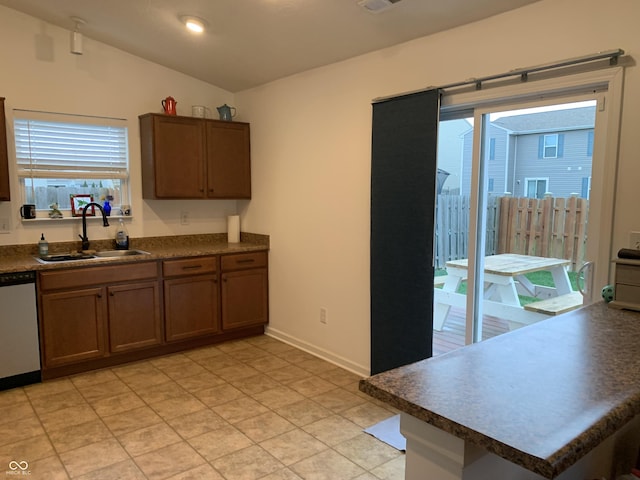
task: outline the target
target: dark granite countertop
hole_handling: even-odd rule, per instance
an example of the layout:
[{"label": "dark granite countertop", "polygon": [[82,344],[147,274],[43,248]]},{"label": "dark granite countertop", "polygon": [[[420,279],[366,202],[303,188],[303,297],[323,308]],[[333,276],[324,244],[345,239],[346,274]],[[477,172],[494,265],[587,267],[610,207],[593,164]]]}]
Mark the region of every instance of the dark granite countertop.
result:
[{"label": "dark granite countertop", "polygon": [[[72,268],[173,258],[248,252],[269,250],[269,237],[265,235],[254,234],[242,232],[240,243],[227,243],[227,234],[209,234],[157,237],[135,238],[130,240],[130,248],[146,251],[151,255],[130,256],[115,258],[97,258],[85,260],[75,260],[70,262],[40,263],[33,257],[37,255],[37,245],[22,245],[0,246],[0,273],[46,270],[65,268]],[[80,242],[60,242],[49,244],[49,254],[75,252],[80,249]],[[91,248],[98,250],[107,250],[115,248],[113,240],[97,240],[91,242]]]},{"label": "dark granite countertop", "polygon": [[362,391],[442,430],[481,447],[529,470],[550,479],[557,476],[619,429],[640,412],[640,313],[614,309],[601,302],[593,305],[436,357],[376,375],[360,382]]}]

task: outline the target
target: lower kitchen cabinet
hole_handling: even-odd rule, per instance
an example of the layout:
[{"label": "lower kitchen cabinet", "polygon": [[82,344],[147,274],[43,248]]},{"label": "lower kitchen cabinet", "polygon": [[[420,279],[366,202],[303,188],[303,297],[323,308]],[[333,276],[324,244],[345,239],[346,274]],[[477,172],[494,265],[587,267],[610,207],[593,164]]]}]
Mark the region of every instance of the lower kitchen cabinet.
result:
[{"label": "lower kitchen cabinet", "polygon": [[106,342],[105,322],[107,314],[107,306],[103,288],[88,288],[54,293],[46,293],[41,295],[40,308],[43,354],[42,362],[44,367],[53,367],[102,357],[107,353]]},{"label": "lower kitchen cabinet", "polygon": [[107,287],[108,297],[109,327],[109,343],[111,352],[122,352],[162,344],[162,321],[159,282],[153,281],[140,283],[120,285]]},{"label": "lower kitchen cabinet", "polygon": [[106,266],[39,272],[39,308],[43,369],[97,359],[121,352],[144,348],[162,343],[162,321],[157,262]]},{"label": "lower kitchen cabinet", "polygon": [[222,329],[226,331],[242,327],[264,325],[268,323],[268,285],[267,252],[262,252],[226,255],[221,257],[221,274]]},{"label": "lower kitchen cabinet", "polygon": [[168,342],[181,340],[213,334],[219,332],[219,301],[217,267],[217,256],[183,259],[163,261],[165,322],[166,338]]}]

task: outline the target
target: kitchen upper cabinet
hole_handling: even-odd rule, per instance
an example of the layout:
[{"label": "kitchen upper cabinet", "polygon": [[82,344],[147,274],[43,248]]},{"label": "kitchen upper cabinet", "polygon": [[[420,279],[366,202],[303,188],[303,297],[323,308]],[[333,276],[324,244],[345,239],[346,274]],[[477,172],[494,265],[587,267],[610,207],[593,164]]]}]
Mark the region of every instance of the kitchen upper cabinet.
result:
[{"label": "kitchen upper cabinet", "polygon": [[217,256],[170,260],[163,261],[165,322],[166,340],[170,342],[209,335],[219,332],[219,291],[217,271]]},{"label": "kitchen upper cabinet", "polygon": [[250,137],[249,124],[161,114],[146,114],[139,117],[140,123],[143,198],[160,199],[251,198],[250,148]]},{"label": "kitchen upper cabinet", "polygon": [[10,200],[10,191],[9,176],[8,163],[7,140],[7,136],[4,104],[5,98],[0,96],[0,201],[6,201]]},{"label": "kitchen upper cabinet", "polygon": [[267,252],[262,252],[225,255],[221,257],[221,279],[222,327],[224,332],[238,328],[252,326],[264,325],[268,323],[268,285]]}]

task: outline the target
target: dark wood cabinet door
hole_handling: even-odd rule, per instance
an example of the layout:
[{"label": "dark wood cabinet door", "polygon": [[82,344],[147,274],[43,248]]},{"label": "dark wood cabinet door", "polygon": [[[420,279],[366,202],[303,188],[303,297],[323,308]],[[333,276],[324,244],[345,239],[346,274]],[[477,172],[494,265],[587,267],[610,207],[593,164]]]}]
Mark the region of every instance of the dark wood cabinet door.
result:
[{"label": "dark wood cabinet door", "polygon": [[266,268],[253,269],[234,271],[222,274],[221,300],[222,304],[222,323],[223,331],[241,327],[263,325],[268,323],[268,274]]},{"label": "dark wood cabinet door", "polygon": [[160,290],[158,281],[145,282],[108,287],[109,331],[110,351],[115,352],[129,351],[154,345],[160,345],[162,341],[162,321],[160,303]]},{"label": "dark wood cabinet door", "polygon": [[88,289],[46,294],[41,294],[41,330],[43,337],[43,363],[45,367],[53,367],[103,357],[106,353],[105,328],[105,322],[107,311],[105,288],[88,288]]},{"label": "dark wood cabinet door", "polygon": [[205,130],[203,120],[195,118],[151,114],[140,117],[141,153],[144,198],[165,198],[169,199],[188,198],[206,198],[205,180]]},{"label": "dark wood cabinet door", "polygon": [[8,164],[7,139],[7,133],[5,115],[4,102],[5,98],[0,97],[0,201],[10,201],[10,188]]},{"label": "dark wood cabinet door", "polygon": [[251,165],[249,124],[208,120],[206,124],[207,154],[207,197],[212,198],[251,198]]},{"label": "dark wood cabinet door", "polygon": [[217,275],[213,274],[171,279],[164,281],[164,297],[166,341],[174,341],[216,333],[219,331],[219,299]]}]

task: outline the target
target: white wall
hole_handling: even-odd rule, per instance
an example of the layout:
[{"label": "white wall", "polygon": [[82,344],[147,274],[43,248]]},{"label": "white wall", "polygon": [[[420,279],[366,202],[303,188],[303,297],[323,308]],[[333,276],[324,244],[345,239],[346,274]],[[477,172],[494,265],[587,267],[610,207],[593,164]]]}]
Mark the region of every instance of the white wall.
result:
[{"label": "white wall", "polygon": [[[160,100],[170,95],[177,99],[178,114],[190,116],[192,104],[207,105],[217,115],[215,107],[225,103],[233,105],[234,96],[229,92],[84,37],[84,55],[78,56],[69,53],[69,31],[51,25],[4,7],[0,7],[0,96],[6,97],[12,202],[0,202],[0,218],[10,218],[11,234],[0,234],[0,245],[35,243],[39,238],[40,232],[44,232],[50,242],[79,240],[80,222],[34,223],[22,224],[18,211],[23,200],[15,173],[15,155],[12,137],[12,112],[14,108],[114,117],[127,119],[129,130],[132,205],[133,217],[127,228],[131,237],[201,233],[217,233],[226,231],[226,215],[237,213],[237,202],[216,200],[170,201],[143,201],[141,191],[140,154],[138,114],[162,111]],[[116,221],[111,228],[104,229],[99,222],[90,222],[88,229],[89,239],[111,238],[115,235]],[[190,213],[189,226],[180,225],[179,216],[182,210]],[[245,120],[242,110],[238,109],[238,120]]]},{"label": "white wall", "polygon": [[[444,84],[620,47],[633,57],[640,53],[638,29],[640,3],[635,0],[543,0],[527,7],[449,31],[277,81],[236,95],[236,107],[248,113],[252,126],[253,200],[241,206],[246,230],[271,234],[270,276],[271,332],[321,353],[363,373],[369,370],[369,219],[371,100],[377,97]],[[640,83],[636,66],[626,70],[614,234],[614,251],[626,245],[629,230],[640,229],[635,193],[640,182],[640,134]],[[319,323],[321,306],[328,309],[328,325]]]}]

